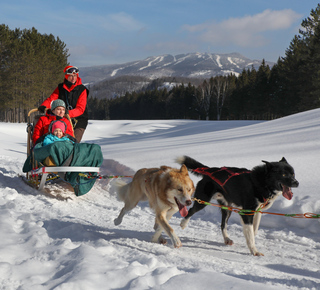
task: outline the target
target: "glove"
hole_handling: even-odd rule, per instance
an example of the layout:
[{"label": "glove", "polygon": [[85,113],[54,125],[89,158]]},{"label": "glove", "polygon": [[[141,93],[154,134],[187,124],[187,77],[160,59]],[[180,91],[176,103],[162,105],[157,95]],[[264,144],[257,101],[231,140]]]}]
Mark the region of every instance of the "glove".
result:
[{"label": "glove", "polygon": [[46,107],[44,106],[39,106],[38,109],[39,112],[44,113],[45,113],[45,111]]}]

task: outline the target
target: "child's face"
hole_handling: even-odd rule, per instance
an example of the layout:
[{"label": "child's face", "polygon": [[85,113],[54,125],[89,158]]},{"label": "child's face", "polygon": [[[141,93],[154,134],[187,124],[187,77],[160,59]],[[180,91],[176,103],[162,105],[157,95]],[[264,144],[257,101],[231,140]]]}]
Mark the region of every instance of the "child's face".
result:
[{"label": "child's face", "polygon": [[54,130],[53,135],[57,136],[58,138],[62,138],[63,136],[63,131],[60,129],[58,128]]}]

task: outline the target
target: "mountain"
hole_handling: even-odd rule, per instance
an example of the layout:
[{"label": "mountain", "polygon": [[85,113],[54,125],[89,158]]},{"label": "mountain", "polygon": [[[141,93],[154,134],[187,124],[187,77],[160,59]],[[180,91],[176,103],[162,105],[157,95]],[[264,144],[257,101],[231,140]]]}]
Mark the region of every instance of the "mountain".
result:
[{"label": "mountain", "polygon": [[[151,80],[164,77],[202,78],[203,79],[219,75],[226,75],[232,73],[237,75],[245,69],[253,67],[258,68],[261,64],[262,60],[252,60],[243,56],[238,53],[223,54],[203,53],[187,53],[189,54],[170,55],[152,56],[143,60],[139,60],[122,64],[105,65],[80,68],[82,78],[84,83],[91,84],[104,80],[115,78],[122,76],[137,76],[146,77]],[[269,62],[265,62],[271,67],[275,63]]]}]

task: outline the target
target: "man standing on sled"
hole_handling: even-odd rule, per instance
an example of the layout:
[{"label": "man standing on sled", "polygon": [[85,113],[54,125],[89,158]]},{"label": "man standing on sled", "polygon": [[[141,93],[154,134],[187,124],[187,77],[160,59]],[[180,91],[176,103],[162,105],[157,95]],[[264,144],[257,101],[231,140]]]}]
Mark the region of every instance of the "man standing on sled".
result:
[{"label": "man standing on sled", "polygon": [[89,92],[87,88],[82,84],[82,80],[79,76],[79,69],[74,66],[67,66],[64,70],[65,78],[62,84],[61,82],[51,95],[40,105],[38,109],[40,112],[44,112],[46,108],[50,108],[51,103],[55,100],[60,99],[64,101],[67,107],[67,112],[73,121],[74,127],[74,133],[75,137],[80,144],[81,140],[88,123],[87,99]]}]

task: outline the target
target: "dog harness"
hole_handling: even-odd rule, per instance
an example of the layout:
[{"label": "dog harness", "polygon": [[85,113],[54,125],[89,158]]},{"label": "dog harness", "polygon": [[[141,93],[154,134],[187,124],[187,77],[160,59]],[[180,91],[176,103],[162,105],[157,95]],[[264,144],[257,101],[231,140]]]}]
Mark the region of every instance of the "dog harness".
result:
[{"label": "dog harness", "polygon": [[203,167],[195,169],[191,170],[193,171],[200,174],[209,176],[210,178],[224,189],[225,184],[233,177],[238,176],[242,174],[249,173],[251,173],[251,171],[242,168],[232,168],[222,167],[216,170],[213,169],[208,167]]}]

